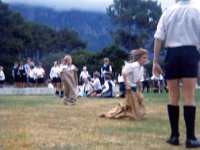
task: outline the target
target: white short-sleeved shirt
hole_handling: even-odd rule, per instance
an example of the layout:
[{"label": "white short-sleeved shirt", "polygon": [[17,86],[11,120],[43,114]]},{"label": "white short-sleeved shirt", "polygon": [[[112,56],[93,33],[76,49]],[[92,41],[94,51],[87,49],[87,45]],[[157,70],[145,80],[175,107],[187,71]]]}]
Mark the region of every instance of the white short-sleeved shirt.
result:
[{"label": "white short-sleeved shirt", "polygon": [[84,79],[88,79],[86,78],[90,76],[89,75],[88,71],[82,71],[80,75],[80,78]]},{"label": "white short-sleeved shirt", "polygon": [[43,68],[37,68],[36,72],[37,70],[37,77],[40,78],[44,78],[44,76],[45,72]]},{"label": "white short-sleeved shirt", "polygon": [[127,63],[124,68],[122,72],[127,75],[127,80],[128,84],[132,87],[137,85],[135,84],[140,81],[142,82],[144,79],[143,80],[144,71],[144,67],[139,64],[139,62],[135,62],[131,63]]},{"label": "white short-sleeved shirt", "polygon": [[198,5],[194,5],[191,1],[187,0],[189,1],[180,0],[173,6],[165,10],[161,17],[157,26],[157,29],[154,35],[154,37],[163,41],[165,41],[165,47],[172,47],[189,46],[193,46],[200,47],[200,6],[198,9]]},{"label": "white short-sleeved shirt", "polygon": [[50,77],[51,79],[59,77],[58,76],[58,74],[55,66],[54,65],[51,69],[50,73]]},{"label": "white short-sleeved shirt", "polygon": [[102,88],[99,78],[95,78],[94,80],[93,78],[93,82],[92,85],[95,91],[100,90],[102,90]]},{"label": "white short-sleeved shirt", "polygon": [[32,78],[36,79],[37,77],[37,68],[34,67],[33,69],[30,69],[30,78]]},{"label": "white short-sleeved shirt", "polygon": [[58,75],[59,77],[60,75],[60,74],[63,69],[63,65],[58,65],[60,66],[56,66],[56,71]]},{"label": "white short-sleeved shirt", "polygon": [[62,67],[62,71],[68,71],[76,69],[75,65],[71,64],[73,65],[68,66],[70,65],[63,65]]},{"label": "white short-sleeved shirt", "polygon": [[5,79],[5,75],[3,71],[1,69],[0,72],[0,81],[4,81]]}]

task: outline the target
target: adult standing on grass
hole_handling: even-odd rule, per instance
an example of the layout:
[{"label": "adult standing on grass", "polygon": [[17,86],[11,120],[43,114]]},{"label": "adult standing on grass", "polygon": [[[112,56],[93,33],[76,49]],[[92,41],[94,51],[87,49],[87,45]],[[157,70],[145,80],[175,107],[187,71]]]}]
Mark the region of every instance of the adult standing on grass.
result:
[{"label": "adult standing on grass", "polygon": [[168,97],[169,100],[168,105],[168,110],[169,120],[171,128],[171,135],[166,142],[172,145],[179,145],[179,131],[178,127],[179,117],[179,100],[180,96],[179,85],[182,80],[182,90],[184,117],[186,129],[186,148],[200,147],[200,141],[196,139],[195,132],[195,120],[196,108],[194,96],[195,90],[195,85],[197,76],[198,68],[199,54],[197,51],[197,47],[200,46],[200,10],[197,6],[193,5],[190,0],[176,0],[176,4],[165,11],[162,15],[159,21],[155,35],[154,50],[153,70],[152,70],[155,75],[159,76],[159,72],[162,72],[158,61],[159,57],[159,53],[161,48],[162,42],[165,41],[165,46],[167,49],[167,54],[165,60],[165,66],[166,78],[169,90]]}]

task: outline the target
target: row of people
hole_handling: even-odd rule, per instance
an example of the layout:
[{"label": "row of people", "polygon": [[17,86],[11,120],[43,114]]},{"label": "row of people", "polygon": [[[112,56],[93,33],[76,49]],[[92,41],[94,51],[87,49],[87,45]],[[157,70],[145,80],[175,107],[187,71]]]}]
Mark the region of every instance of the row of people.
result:
[{"label": "row of people", "polygon": [[28,86],[27,83],[30,83],[31,88],[36,86],[36,84],[40,87],[44,86],[45,71],[42,66],[42,62],[41,64],[40,61],[36,67],[35,64],[32,60],[29,64],[24,65],[23,62],[15,62],[14,66],[12,70],[12,74],[14,81],[14,86],[18,88],[20,88]]}]

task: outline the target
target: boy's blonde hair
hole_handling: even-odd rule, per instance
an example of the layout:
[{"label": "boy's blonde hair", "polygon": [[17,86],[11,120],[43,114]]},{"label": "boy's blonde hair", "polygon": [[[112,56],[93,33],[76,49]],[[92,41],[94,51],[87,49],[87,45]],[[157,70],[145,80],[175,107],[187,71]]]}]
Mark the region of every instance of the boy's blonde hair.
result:
[{"label": "boy's blonde hair", "polygon": [[141,57],[141,56],[145,54],[148,55],[148,51],[142,48],[138,48],[140,49],[132,50],[131,50],[130,54],[132,59],[134,62],[139,60]]}]

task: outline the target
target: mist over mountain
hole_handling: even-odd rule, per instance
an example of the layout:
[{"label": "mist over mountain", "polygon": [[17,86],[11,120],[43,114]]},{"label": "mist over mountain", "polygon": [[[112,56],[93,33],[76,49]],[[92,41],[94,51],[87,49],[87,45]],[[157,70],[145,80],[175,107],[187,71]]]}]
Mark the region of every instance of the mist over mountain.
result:
[{"label": "mist over mountain", "polygon": [[44,24],[51,27],[55,29],[67,28],[74,31],[78,32],[79,35],[81,39],[87,42],[87,49],[91,51],[98,51],[107,46],[111,45],[112,43],[112,39],[110,33],[113,28],[114,28],[108,15],[103,13],[95,12],[91,12],[75,10],[63,11],[56,11],[50,8],[42,7],[31,6],[19,4],[10,4],[9,8],[14,11],[20,12],[23,17],[28,20],[38,23]]}]

